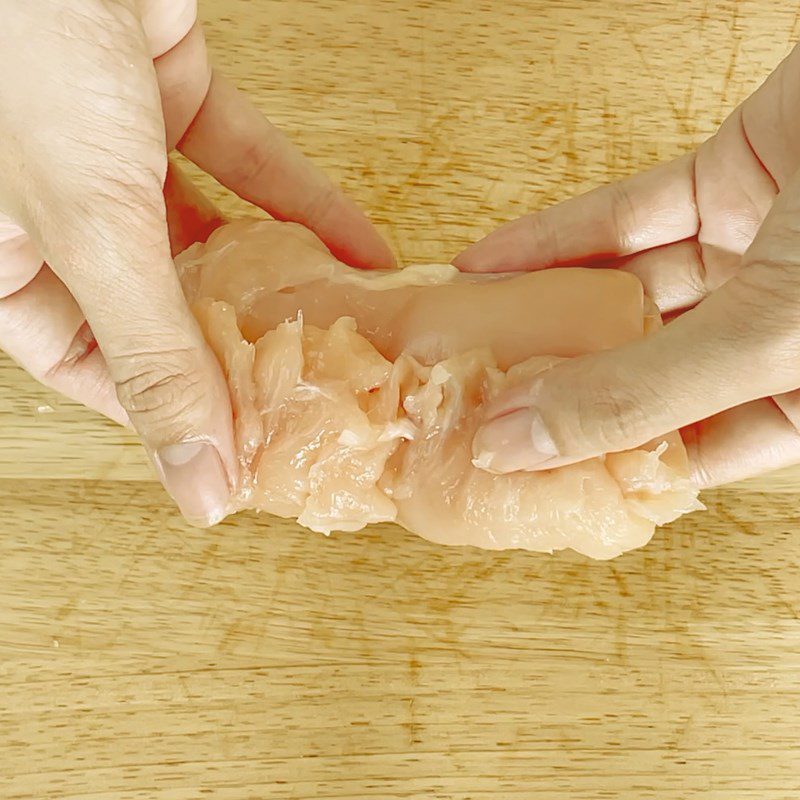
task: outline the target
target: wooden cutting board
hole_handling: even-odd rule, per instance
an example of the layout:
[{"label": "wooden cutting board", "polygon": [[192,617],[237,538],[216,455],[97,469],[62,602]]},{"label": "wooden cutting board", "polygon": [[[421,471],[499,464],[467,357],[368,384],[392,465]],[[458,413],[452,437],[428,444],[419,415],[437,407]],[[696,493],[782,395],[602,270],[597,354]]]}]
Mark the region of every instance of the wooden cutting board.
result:
[{"label": "wooden cutting board", "polygon": [[[800,566],[798,471],[707,495],[708,510],[661,531],[647,548],[610,563],[589,563],[576,555],[497,554],[437,547],[389,526],[326,539],[275,519],[246,514],[206,532],[184,525],[152,478],[135,439],[90,413],[52,395],[2,358],[0,384],[0,798],[109,800],[458,798],[783,800],[800,796]],[[764,1],[486,0],[204,0],[202,8],[214,61],[252,95],[257,104],[367,208],[404,262],[444,260],[504,220],[684,152],[707,136],[786,54],[800,30],[792,5]],[[206,180],[202,184],[232,214],[243,207]]]}]

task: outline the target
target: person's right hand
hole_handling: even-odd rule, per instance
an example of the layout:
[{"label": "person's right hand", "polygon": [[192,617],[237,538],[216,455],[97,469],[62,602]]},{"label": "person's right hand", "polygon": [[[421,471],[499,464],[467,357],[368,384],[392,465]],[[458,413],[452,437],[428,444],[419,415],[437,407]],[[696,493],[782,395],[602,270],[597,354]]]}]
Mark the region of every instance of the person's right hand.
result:
[{"label": "person's right hand", "polygon": [[210,68],[193,0],[0,0],[0,346],[41,382],[138,430],[166,487],[190,521],[207,525],[219,520],[239,471],[232,439],[231,407],[224,375],[185,303],[171,258],[163,193],[168,151],[174,147],[242,197],[279,218],[298,221],[313,229],[339,257],[356,266],[393,266],[391,252],[361,212],[290,144],[231,84]]},{"label": "person's right hand", "polygon": [[796,48],[761,87],[729,116],[715,136],[680,159],[507,224],[458,256],[453,263],[467,272],[532,270],[571,265],[604,266],[630,271],[641,278],[649,295],[672,320],[664,329],[625,347],[560,363],[529,385],[497,400],[474,443],[476,457],[498,471],[547,469],[606,453],[635,447],[682,427],[698,485],[714,486],[800,461],[800,196],[800,48]]}]

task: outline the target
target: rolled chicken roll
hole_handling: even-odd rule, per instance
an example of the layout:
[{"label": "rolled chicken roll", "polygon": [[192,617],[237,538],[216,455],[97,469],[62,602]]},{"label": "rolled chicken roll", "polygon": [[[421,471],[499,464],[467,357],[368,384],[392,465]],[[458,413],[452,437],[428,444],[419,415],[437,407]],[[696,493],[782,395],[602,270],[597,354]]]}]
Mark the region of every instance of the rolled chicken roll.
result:
[{"label": "rolled chicken roll", "polygon": [[371,523],[395,522],[433,542],[493,549],[517,548],[548,552],[569,548],[596,559],[607,559],[648,543],[656,527],[701,507],[678,432],[637,449],[543,472],[494,475],[473,460],[472,441],[486,403],[500,392],[564,359],[623,345],[661,324],[658,313],[633,275],[615,270],[570,268],[496,276],[466,275],[447,265],[421,265],[391,272],[355,270],[337,261],[311,232],[293,223],[241,221],[217,229],[206,244],[196,244],[176,259],[184,291],[224,369],[231,392],[240,471],[229,512],[250,508],[290,518],[317,532],[356,531]]}]

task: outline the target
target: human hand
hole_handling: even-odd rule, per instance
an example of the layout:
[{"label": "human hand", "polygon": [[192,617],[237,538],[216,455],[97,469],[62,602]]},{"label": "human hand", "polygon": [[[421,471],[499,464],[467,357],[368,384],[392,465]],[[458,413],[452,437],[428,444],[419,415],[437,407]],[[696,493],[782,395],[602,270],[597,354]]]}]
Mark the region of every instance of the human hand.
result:
[{"label": "human hand", "polygon": [[728,117],[717,133],[696,151],[675,161],[506,224],[459,255],[453,262],[465,272],[491,272],[540,269],[571,265],[614,267],[636,273],[662,312],[674,318],[660,331],[621,348],[564,362],[517,391],[497,399],[474,441],[474,454],[498,472],[547,469],[605,453],[636,447],[681,427],[697,483],[703,487],[721,484],[800,461],[800,249],[800,135],[794,122],[800,113],[800,49],[796,48],[760,88]]},{"label": "human hand", "polygon": [[[0,346],[41,382],[138,430],[165,486],[190,521],[207,525],[219,520],[239,471],[233,447],[230,400],[222,371],[185,303],[171,258],[163,191],[169,150],[174,147],[236,193],[279,218],[298,221],[313,229],[340,258],[358,266],[392,266],[393,256],[363,214],[315,168],[236,89],[208,65],[204,37],[196,18],[196,0],[0,0],[0,176]],[[202,225],[214,225],[214,210],[192,206],[177,180],[166,186],[169,205],[186,210]]]}]

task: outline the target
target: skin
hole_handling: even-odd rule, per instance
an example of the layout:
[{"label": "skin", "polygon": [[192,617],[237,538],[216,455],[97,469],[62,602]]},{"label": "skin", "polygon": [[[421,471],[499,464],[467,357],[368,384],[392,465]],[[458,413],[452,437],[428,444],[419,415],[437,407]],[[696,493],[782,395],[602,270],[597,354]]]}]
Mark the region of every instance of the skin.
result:
[{"label": "skin", "polygon": [[641,341],[564,363],[495,402],[474,441],[476,455],[495,453],[491,467],[499,471],[546,469],[604,453],[630,449],[678,428],[682,429],[698,485],[706,488],[800,462],[800,149],[800,49],[795,48],[765,83],[727,118],[717,133],[694,152],[662,166],[510,222],[460,254],[453,262],[467,272],[534,270],[578,264],[625,269],[640,277],[648,293],[671,320],[666,327]]},{"label": "skin", "polygon": [[138,430],[165,486],[190,522],[210,525],[222,516],[236,470],[229,397],[221,369],[184,301],[171,256],[219,223],[219,215],[172,169],[167,180],[168,152],[175,148],[237,194],[279,218],[295,220],[313,229],[338,256],[355,266],[393,266],[393,255],[363,214],[230,84],[209,66],[202,31],[196,20],[196,0],[0,0],[0,170],[0,346],[40,381]]}]

